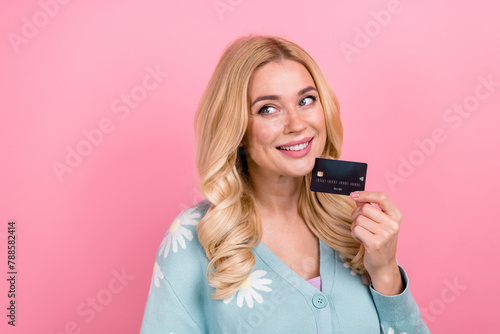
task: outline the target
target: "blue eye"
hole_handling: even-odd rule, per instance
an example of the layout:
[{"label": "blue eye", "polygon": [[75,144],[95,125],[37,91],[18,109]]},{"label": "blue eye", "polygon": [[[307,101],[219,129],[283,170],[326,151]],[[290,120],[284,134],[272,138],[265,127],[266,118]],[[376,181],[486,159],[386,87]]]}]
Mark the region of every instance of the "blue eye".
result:
[{"label": "blue eye", "polygon": [[278,111],[277,110],[277,109],[271,106],[264,106],[257,112],[260,114],[272,114]]},{"label": "blue eye", "polygon": [[308,105],[314,102],[315,100],[316,102],[316,97],[314,96],[308,96],[304,98],[300,101],[299,105],[301,106]]}]

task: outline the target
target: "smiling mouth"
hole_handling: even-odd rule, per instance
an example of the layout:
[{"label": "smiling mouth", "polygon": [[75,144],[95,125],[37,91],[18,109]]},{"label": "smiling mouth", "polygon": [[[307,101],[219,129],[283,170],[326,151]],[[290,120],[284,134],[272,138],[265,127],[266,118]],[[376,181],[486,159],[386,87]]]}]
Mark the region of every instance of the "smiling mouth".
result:
[{"label": "smiling mouth", "polygon": [[309,145],[311,141],[308,141],[308,142],[296,145],[290,146],[281,146],[277,148],[281,150],[292,151],[299,151],[304,149]]}]

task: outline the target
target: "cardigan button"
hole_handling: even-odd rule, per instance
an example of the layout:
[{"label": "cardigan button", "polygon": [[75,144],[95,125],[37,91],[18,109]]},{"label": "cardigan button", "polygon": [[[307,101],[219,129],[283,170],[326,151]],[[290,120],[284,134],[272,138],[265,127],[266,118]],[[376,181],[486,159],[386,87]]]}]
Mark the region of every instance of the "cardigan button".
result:
[{"label": "cardigan button", "polygon": [[320,309],[325,308],[328,303],[328,302],[325,296],[321,294],[315,294],[312,299],[312,303],[315,308]]}]

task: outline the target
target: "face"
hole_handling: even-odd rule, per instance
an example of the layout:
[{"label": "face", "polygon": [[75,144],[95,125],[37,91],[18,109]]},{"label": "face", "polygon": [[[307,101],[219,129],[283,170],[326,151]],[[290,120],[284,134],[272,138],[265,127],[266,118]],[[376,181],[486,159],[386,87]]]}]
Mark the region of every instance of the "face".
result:
[{"label": "face", "polygon": [[270,177],[279,176],[299,177],[310,173],[314,166],[315,158],[321,156],[326,142],[326,132],[324,114],[317,90],[313,80],[307,69],[300,63],[289,60],[284,60],[279,62],[270,62],[254,72],[249,85],[250,111],[248,126],[243,143],[247,156],[250,175],[257,173]]}]

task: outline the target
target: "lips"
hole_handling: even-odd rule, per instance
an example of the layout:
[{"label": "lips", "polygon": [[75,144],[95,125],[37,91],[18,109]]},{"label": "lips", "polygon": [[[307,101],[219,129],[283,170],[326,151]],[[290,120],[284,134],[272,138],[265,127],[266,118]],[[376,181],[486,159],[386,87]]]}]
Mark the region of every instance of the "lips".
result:
[{"label": "lips", "polygon": [[280,150],[291,151],[297,151],[305,149],[310,143],[313,137],[309,137],[300,140],[292,141],[278,147],[276,148]]},{"label": "lips", "polygon": [[290,146],[284,146],[277,148],[281,150],[292,151],[299,151],[305,148],[309,145],[309,142],[306,142],[306,143]]},{"label": "lips", "polygon": [[301,158],[305,156],[310,152],[312,144],[313,137],[309,137],[296,141],[289,142],[283,145],[276,148],[283,154],[291,158]]}]

